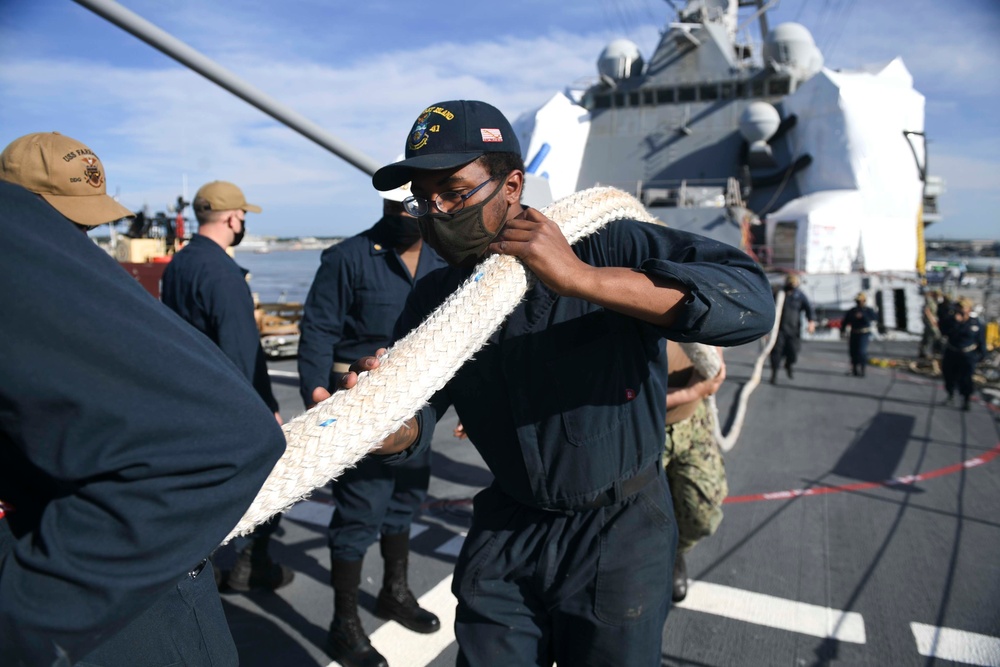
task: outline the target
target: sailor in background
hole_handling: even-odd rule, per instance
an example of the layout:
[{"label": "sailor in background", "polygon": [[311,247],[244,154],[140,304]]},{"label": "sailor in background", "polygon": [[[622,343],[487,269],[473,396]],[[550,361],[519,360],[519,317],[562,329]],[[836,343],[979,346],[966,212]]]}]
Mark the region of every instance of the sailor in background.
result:
[{"label": "sailor in background", "polygon": [[[525,167],[514,131],[499,110],[485,102],[459,100],[425,107],[406,137],[406,159],[376,171],[372,183],[383,192],[411,181],[412,196],[403,203],[419,219],[422,237],[450,264],[417,282],[396,329],[399,336],[414,328],[475,272],[477,262],[490,252],[518,257],[537,279],[503,325],[413,419],[383,443],[381,451],[392,460],[417,454],[429,445],[437,420],[451,404],[494,477],[494,482],[475,497],[472,524],[457,561],[452,589],[458,600],[455,625],[459,666],[538,665],[661,665],[662,630],[670,605],[670,583],[677,536],[670,493],[661,465],[666,405],[664,338],[734,346],[758,338],[768,330],[775,316],[766,278],[754,261],[730,246],[685,232],[633,220],[617,220],[571,247],[556,223],[521,203]],[[356,371],[378,367],[377,357],[358,360],[341,383],[345,389],[356,385]],[[441,332],[460,339],[462,331]]]},{"label": "sailor in background", "polygon": [[785,298],[775,344],[770,355],[770,359],[772,372],[770,382],[776,384],[779,369],[783,359],[788,379],[794,379],[793,367],[797,360],[801,344],[801,320],[803,312],[807,320],[807,330],[811,335],[815,330],[815,315],[810,301],[799,288],[800,280],[797,275],[787,275],[783,286]]},{"label": "sailor in background", "polygon": [[874,309],[866,305],[867,298],[864,292],[859,292],[855,299],[855,305],[845,313],[842,325],[842,335],[848,335],[849,329],[849,353],[852,367],[851,376],[864,377],[868,359],[867,349],[873,330],[876,325],[878,317]]},{"label": "sailor in background", "polygon": [[971,396],[974,390],[973,375],[976,365],[985,358],[986,352],[985,328],[979,319],[973,313],[973,302],[967,298],[962,298],[957,301],[953,315],[941,329],[946,339],[942,362],[942,370],[947,394],[945,405],[951,405],[956,391],[963,397],[962,410],[966,411],[970,409]]},{"label": "sailor in background", "polygon": [[[172,258],[162,277],[161,299],[164,303],[219,347],[253,386],[280,426],[282,420],[272,390],[254,313],[253,299],[246,281],[247,271],[236,264],[226,250],[241,243],[246,229],[245,216],[248,211],[260,213],[261,207],[247,203],[242,191],[233,183],[215,181],[200,187],[191,204],[200,227],[189,243]],[[280,521],[280,513],[256,529],[231,570],[219,584],[232,590],[245,591],[257,588],[271,590],[287,585],[294,577],[294,571],[273,561],[269,554],[270,540]]]},{"label": "sailor in background", "polygon": [[665,450],[663,464],[670,487],[678,529],[678,546],[673,571],[672,600],[681,602],[687,595],[688,583],[685,556],[700,541],[716,531],[723,517],[722,504],[728,492],[724,463],[715,435],[714,420],[708,397],[716,393],[725,378],[725,363],[715,378],[702,378],[680,345],[672,341],[667,341],[668,380],[666,402]]},{"label": "sailor in background", "polygon": [[[941,291],[940,296],[936,311],[939,330],[944,337],[946,329],[950,327],[953,322],[957,306],[957,303],[953,294]],[[941,351],[943,352],[943,346]]]},{"label": "sailor in background", "polygon": [[924,306],[922,312],[923,331],[918,350],[918,357],[936,363],[936,358],[940,351],[941,334],[938,322],[937,308],[939,304],[940,292],[934,288],[926,292],[924,296]]},{"label": "sailor in background", "polygon": [[0,337],[0,665],[34,667],[176,665],[191,667],[235,667],[239,660],[207,558],[240,519],[284,449],[284,438],[269,409],[217,347],[159,304],[82,231],[132,214],[107,196],[103,164],[86,145],[58,133],[38,133],[14,140],[0,156],[0,310],[5,321]]},{"label": "sailor in background", "polygon": [[[300,326],[298,365],[302,397],[307,409],[327,398],[338,377],[349,371],[349,362],[389,345],[394,326],[417,280],[446,264],[421,238],[416,219],[406,213],[401,202],[410,192],[402,187],[383,194],[382,217],[373,227],[326,249],[307,298]],[[417,632],[430,633],[440,629],[439,618],[419,606],[407,583],[410,527],[413,517],[426,497],[430,476],[431,453],[430,448],[400,465],[385,465],[379,457],[369,456],[344,473],[331,485],[336,508],[330,522],[331,582],[334,589],[334,615],[327,638],[326,652],[345,667],[385,667],[386,661],[371,644],[358,615],[358,597],[363,559],[369,547],[378,539],[384,563],[384,575],[375,610],[376,616],[392,619]]]}]

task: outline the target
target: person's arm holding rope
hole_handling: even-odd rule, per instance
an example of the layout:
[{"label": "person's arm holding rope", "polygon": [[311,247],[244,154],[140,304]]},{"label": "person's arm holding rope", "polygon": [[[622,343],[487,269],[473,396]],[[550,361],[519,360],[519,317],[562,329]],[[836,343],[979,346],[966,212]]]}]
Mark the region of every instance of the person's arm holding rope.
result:
[{"label": "person's arm holding rope", "polygon": [[583,262],[573,251],[557,224],[534,209],[526,208],[519,216],[506,222],[496,241],[489,246],[492,252],[516,256],[548,287],[561,296],[576,297],[668,329],[676,321],[678,307],[689,300],[692,292],[679,282],[639,272],[627,267],[594,267]]},{"label": "person's arm holding rope", "polygon": [[590,237],[578,243],[589,244],[589,251],[602,257],[601,266],[594,266],[580,259],[578,245],[571,246],[557,224],[537,210],[528,208],[507,222],[489,248],[489,252],[517,257],[549,289],[562,296],[575,297],[659,327],[665,335],[680,342],[699,342],[714,345],[736,345],[752,340],[756,330],[768,327],[773,320],[773,301],[759,268],[749,257],[730,246],[684,232],[652,224],[626,221],[606,226],[600,233],[604,240]]},{"label": "person's arm holding rope", "polygon": [[715,377],[706,379],[696,372],[692,374],[691,380],[683,387],[667,388],[666,407],[669,410],[675,407],[706,398],[715,394],[725,379],[726,375],[725,365],[721,349],[716,348],[720,358],[720,369]]}]

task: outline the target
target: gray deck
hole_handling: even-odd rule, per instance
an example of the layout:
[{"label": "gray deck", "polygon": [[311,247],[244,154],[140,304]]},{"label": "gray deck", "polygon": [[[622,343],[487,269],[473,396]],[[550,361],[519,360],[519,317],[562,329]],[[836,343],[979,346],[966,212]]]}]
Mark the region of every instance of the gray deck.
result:
[{"label": "gray deck", "polygon": [[[938,381],[890,368],[870,367],[867,379],[849,377],[845,342],[805,342],[794,382],[782,375],[777,386],[761,385],[751,397],[742,436],[726,458],[731,498],[778,493],[779,499],[754,498],[726,505],[722,527],[687,556],[693,585],[688,600],[671,612],[663,636],[663,665],[1000,665],[1000,503],[1000,460],[990,460],[999,442],[997,411],[978,400],[969,413],[938,405],[944,394]],[[224,601],[244,666],[329,665],[321,648],[333,609],[323,522],[331,510],[328,493],[319,492],[284,520],[273,554],[298,572],[295,582],[275,594],[224,595]],[[415,524],[411,573],[413,592],[440,613],[450,612],[447,583],[434,589],[452,573],[455,551],[470,520],[470,497],[491,478],[471,444],[451,437],[454,417],[450,412],[436,432],[430,500]],[[361,599],[363,623],[394,667],[453,665],[457,651],[447,627],[436,635],[420,636],[370,615],[381,580],[381,559],[375,545],[365,563]],[[759,346],[754,344],[727,351],[728,379],[718,399],[726,422],[736,390],[749,376]],[[272,377],[286,419],[302,410],[293,378]],[[874,342],[872,356],[912,356],[917,344]],[[882,485],[884,480],[924,474],[917,482]],[[294,371],[294,360],[272,363],[273,371]]]}]

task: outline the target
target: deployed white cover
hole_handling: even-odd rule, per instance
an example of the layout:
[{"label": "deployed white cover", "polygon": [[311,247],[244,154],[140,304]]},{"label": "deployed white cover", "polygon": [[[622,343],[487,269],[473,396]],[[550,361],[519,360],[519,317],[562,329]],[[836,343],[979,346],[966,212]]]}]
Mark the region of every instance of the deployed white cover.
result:
[{"label": "deployed white cover", "polygon": [[[914,271],[916,266],[918,212],[922,199],[922,184],[914,155],[903,131],[923,132],[924,97],[912,88],[912,77],[898,58],[882,66],[854,72],[835,72],[825,68],[784,100],[785,113],[798,115],[798,121],[789,138],[793,155],[812,154],[812,165],[795,175],[805,202],[793,201],[768,218],[793,210],[814,224],[821,219],[823,225],[834,223],[846,227],[838,237],[851,234],[860,221],[860,244],[856,247],[855,267],[868,271]],[[829,265],[827,245],[809,242],[803,249],[822,252],[820,257],[800,256],[803,270],[810,272],[821,270],[812,267]],[[839,197],[805,199],[810,195],[831,190],[855,190],[860,197],[860,214],[856,210],[858,204]],[[854,211],[855,220],[829,220],[830,213],[843,205]],[[922,140],[915,136],[912,140],[922,165],[924,158]],[[824,209],[813,216],[807,208],[810,201]],[[818,227],[805,233],[815,239],[819,233]],[[852,270],[840,261],[838,272]]]},{"label": "deployed white cover", "polygon": [[527,163],[536,156],[544,143],[549,143],[549,151],[535,173],[539,175],[547,174],[552,197],[557,200],[576,192],[580,169],[590,127],[590,114],[576,103],[565,93],[558,93],[537,110],[524,115],[515,122],[514,128],[519,137],[531,136],[524,156]]},{"label": "deployed white cover", "polygon": [[793,222],[796,226],[796,249],[797,264],[788,268],[807,273],[849,273],[857,266],[863,226],[871,223],[866,217],[862,196],[857,190],[828,190],[797,198],[766,217],[766,229],[768,245],[774,245],[774,228],[780,223]]}]

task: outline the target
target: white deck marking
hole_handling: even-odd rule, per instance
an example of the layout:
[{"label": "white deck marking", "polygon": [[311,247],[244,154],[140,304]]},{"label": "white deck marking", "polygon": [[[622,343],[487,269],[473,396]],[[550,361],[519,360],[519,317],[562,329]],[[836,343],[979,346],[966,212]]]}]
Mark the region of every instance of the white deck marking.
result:
[{"label": "white deck marking", "polygon": [[[441,629],[429,635],[415,633],[392,621],[386,622],[370,635],[371,642],[378,652],[382,654],[390,665],[405,665],[409,667],[423,667],[431,662],[455,641],[454,632],[454,623],[457,601],[451,591],[452,576],[450,575],[419,599],[420,606],[436,614],[440,619]],[[330,663],[330,667],[340,664],[334,661]]]},{"label": "white deck marking", "polygon": [[990,636],[918,623],[911,623],[910,626],[916,641],[918,652],[924,656],[985,667],[1000,667],[1000,639]]},{"label": "white deck marking", "polygon": [[840,641],[863,644],[867,641],[863,619],[860,614],[790,600],[701,581],[690,581],[687,598],[676,606],[681,609],[687,609],[822,638],[832,638]]}]

